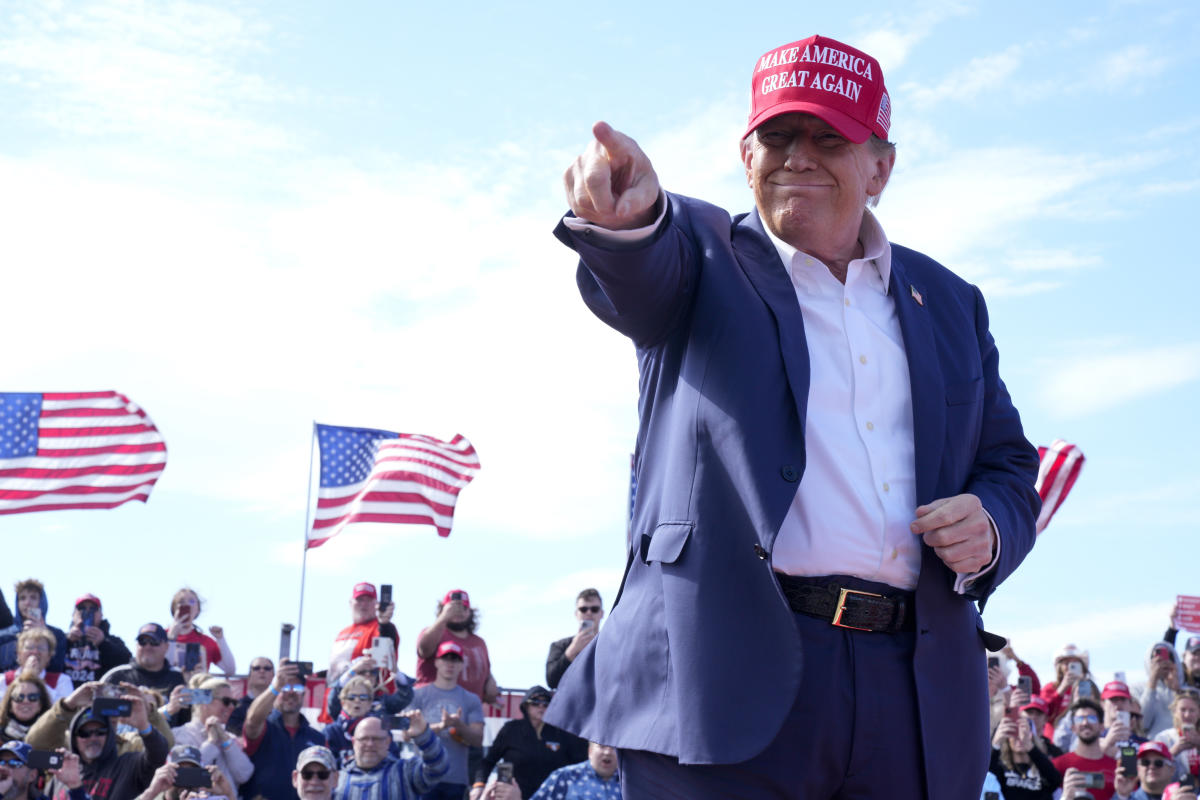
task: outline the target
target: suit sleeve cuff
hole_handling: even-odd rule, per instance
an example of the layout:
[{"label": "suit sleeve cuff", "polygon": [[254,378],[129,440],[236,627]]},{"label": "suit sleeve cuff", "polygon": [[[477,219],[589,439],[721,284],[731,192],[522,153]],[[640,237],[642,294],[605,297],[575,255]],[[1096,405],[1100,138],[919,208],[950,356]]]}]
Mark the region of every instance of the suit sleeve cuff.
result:
[{"label": "suit sleeve cuff", "polygon": [[586,231],[590,232],[593,239],[605,245],[619,244],[627,246],[637,244],[650,239],[657,231],[665,217],[668,205],[661,189],[655,206],[659,209],[658,215],[654,222],[649,225],[640,228],[625,230],[613,230],[602,227],[579,217],[569,216],[563,218],[563,223],[573,232],[579,233]]},{"label": "suit sleeve cuff", "polygon": [[982,569],[970,575],[958,575],[955,582],[954,591],[958,594],[966,594],[972,587],[976,580],[994,570],[999,560],[1002,538],[999,534],[996,524],[992,516],[987,510],[983,509],[989,523],[996,545],[993,557],[988,565]]}]

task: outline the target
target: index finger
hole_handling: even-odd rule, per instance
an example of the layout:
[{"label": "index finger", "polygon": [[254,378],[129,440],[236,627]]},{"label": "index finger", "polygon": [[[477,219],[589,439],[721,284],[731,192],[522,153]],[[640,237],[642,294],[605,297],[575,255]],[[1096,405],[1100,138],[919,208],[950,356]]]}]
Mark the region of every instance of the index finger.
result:
[{"label": "index finger", "polygon": [[598,121],[593,125],[592,132],[598,143],[603,147],[610,159],[625,158],[633,155],[636,145],[633,139],[615,129],[605,121]]}]

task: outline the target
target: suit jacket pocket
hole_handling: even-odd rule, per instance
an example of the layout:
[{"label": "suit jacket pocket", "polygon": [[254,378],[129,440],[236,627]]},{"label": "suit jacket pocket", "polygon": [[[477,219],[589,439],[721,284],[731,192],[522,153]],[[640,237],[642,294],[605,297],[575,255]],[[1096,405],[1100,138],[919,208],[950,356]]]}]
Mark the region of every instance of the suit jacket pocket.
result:
[{"label": "suit jacket pocket", "polygon": [[983,395],[984,385],[982,377],[969,381],[947,384],[945,393],[947,406],[981,402]]},{"label": "suit jacket pocket", "polygon": [[644,562],[673,563],[679,558],[694,527],[694,523],[690,521],[672,521],[658,524],[651,536],[643,536],[642,553]]}]

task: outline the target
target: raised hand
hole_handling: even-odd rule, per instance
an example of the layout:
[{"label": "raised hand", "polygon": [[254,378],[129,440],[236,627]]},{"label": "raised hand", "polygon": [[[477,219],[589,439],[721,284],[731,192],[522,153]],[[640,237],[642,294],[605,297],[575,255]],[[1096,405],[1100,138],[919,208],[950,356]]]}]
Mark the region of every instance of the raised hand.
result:
[{"label": "raised hand", "polygon": [[658,178],[648,158],[633,139],[615,130],[605,122],[597,122],[593,127],[594,140],[565,172],[564,181],[569,207],[577,217],[612,230],[633,229],[651,224],[656,216],[655,207],[660,191]]}]

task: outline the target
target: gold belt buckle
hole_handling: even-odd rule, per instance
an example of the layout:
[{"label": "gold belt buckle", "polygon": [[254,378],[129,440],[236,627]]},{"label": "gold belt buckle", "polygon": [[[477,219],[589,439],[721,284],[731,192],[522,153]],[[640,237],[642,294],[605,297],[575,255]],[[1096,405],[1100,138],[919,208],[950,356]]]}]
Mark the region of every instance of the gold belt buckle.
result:
[{"label": "gold belt buckle", "polygon": [[871,629],[848,625],[841,623],[841,619],[846,609],[845,602],[848,596],[852,594],[873,597],[882,597],[883,595],[864,591],[841,588],[838,601],[838,607],[834,617],[831,623],[834,626],[849,629],[864,631],[871,631]]}]

